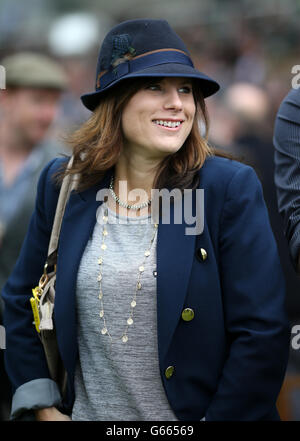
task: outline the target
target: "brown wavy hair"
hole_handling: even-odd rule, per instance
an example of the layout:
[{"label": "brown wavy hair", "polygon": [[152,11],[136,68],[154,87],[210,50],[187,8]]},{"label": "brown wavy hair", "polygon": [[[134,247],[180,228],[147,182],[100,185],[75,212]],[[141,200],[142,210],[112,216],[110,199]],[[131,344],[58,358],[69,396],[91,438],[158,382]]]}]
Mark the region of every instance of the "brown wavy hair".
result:
[{"label": "brown wavy hair", "polygon": [[[103,95],[99,104],[89,119],[75,131],[65,138],[65,142],[71,147],[74,157],[73,165],[67,172],[65,167],[55,176],[59,182],[67,173],[74,174],[80,173],[81,178],[77,190],[82,191],[94,185],[102,179],[107,171],[116,164],[123,149],[123,136],[121,122],[122,111],[132,96],[139,90],[152,84],[161,79],[153,77],[149,79],[145,78],[130,80],[125,80]],[[220,156],[229,156],[217,153],[208,145],[209,120],[204,100],[201,91],[194,81],[193,86],[193,93],[196,106],[196,113],[193,125],[190,133],[182,147],[175,153],[167,156],[158,165],[152,188],[161,189],[166,187],[179,189],[190,188],[196,188],[198,184],[198,171],[203,165],[207,157],[216,154]],[[204,123],[205,135],[200,134],[200,122]]]}]

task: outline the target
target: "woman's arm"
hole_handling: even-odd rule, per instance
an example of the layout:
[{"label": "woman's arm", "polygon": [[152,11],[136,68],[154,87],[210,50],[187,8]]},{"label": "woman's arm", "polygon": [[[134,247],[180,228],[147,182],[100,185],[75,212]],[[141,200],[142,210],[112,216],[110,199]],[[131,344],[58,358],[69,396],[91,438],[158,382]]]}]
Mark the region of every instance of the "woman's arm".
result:
[{"label": "woman's arm", "polygon": [[62,159],[51,161],[44,169],[39,179],[35,209],[17,262],[9,278],[2,291],[2,297],[5,303],[4,322],[6,334],[5,367],[13,388],[12,418],[17,417],[21,412],[34,408],[40,403],[41,408],[59,404],[60,398],[57,386],[50,378],[43,347],[33,324],[33,317],[30,302],[32,288],[36,286],[41,275],[47,254],[48,246],[59,190],[54,185],[51,178],[52,174],[61,165]]},{"label": "woman's arm", "polygon": [[276,418],[275,404],[282,384],[287,364],[289,348],[289,329],[284,307],[285,293],[285,284],[277,251],[277,246],[270,225],[267,211],[262,194],[261,186],[252,168],[244,166],[238,169],[228,185],[220,227],[220,270],[226,331],[230,342],[229,353],[222,372],[215,395],[206,413],[206,420],[260,420]]}]

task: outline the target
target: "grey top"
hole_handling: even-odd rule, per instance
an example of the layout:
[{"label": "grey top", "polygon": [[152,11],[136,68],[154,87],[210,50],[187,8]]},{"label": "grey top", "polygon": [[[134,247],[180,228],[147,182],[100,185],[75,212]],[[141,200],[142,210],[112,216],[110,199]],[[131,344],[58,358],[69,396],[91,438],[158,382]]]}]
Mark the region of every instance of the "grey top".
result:
[{"label": "grey top", "polygon": [[[103,420],[108,421],[119,420],[177,420],[166,397],[159,371],[157,340],[156,275],[156,234],[151,249],[150,245],[155,229],[149,217],[129,218],[117,215],[112,211],[108,210],[108,223],[106,227],[108,234],[105,238],[106,250],[101,250],[103,225],[101,221],[105,205],[103,203],[92,236],[88,242],[82,257],[78,273],[76,298],[78,325],[79,362],[76,367],[75,380],[75,400],[72,416],[72,420]],[[121,339],[125,331],[131,308],[130,305],[136,290],[139,268],[145,258],[145,265],[140,280],[142,288],[137,291],[136,305],[133,312],[133,323],[128,326],[128,340],[125,344]],[[103,259],[102,268],[102,283],[104,315],[108,331],[104,336],[101,331],[104,327],[104,320],[98,315],[102,308],[99,297],[100,283],[97,279],[100,271],[98,260],[101,255]],[[145,257],[144,252],[150,249],[150,255]]]}]

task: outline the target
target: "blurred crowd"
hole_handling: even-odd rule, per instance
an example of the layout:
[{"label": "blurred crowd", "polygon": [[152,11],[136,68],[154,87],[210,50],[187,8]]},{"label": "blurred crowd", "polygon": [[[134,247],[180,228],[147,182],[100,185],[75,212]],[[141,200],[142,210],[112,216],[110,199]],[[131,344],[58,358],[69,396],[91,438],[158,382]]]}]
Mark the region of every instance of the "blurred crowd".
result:
[{"label": "blurred crowd", "polygon": [[[61,70],[61,78],[53,85],[46,81],[30,85],[35,87],[34,96],[22,93],[26,71],[21,67],[20,81],[10,85],[7,71],[7,88],[0,91],[0,290],[12,267],[27,227],[34,202],[35,187],[39,172],[48,160],[59,154],[69,152],[64,142],[64,136],[88,118],[89,113],[80,102],[79,95],[93,90],[97,52],[103,35],[113,22],[134,17],[118,16],[102,21],[100,11],[98,21],[93,14],[84,13],[55,17],[47,38],[32,37],[18,40],[10,28],[21,25],[14,16],[0,31],[0,66],[12,55],[29,51],[50,57],[56,64],[48,67],[48,73],[53,69]],[[222,91],[207,100],[210,122],[209,143],[220,150],[232,153],[234,157],[254,167],[261,181],[272,227],[278,244],[279,251],[287,282],[287,308],[291,323],[300,323],[300,281],[290,261],[288,248],[283,233],[282,220],[278,213],[274,180],[274,149],[272,139],[275,116],[280,103],[291,87],[292,67],[298,64],[297,56],[300,48],[299,32],[292,17],[273,15],[248,19],[233,16],[231,23],[221,23],[178,26],[177,31],[185,41],[198,68],[214,78],[222,85]],[[3,351],[0,350],[0,420],[9,417],[9,385],[3,369]],[[291,351],[289,371],[300,374],[300,358],[297,351]],[[300,413],[295,400],[293,419],[300,419]],[[7,152],[10,145],[15,148],[12,154]],[[1,18],[1,6],[0,2],[0,23],[5,23]]]}]

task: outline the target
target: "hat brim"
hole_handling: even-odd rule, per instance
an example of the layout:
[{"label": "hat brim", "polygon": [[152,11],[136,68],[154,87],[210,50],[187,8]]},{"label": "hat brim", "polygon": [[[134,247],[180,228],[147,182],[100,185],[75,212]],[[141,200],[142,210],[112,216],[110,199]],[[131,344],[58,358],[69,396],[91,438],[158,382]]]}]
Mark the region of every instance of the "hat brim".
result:
[{"label": "hat brim", "polygon": [[167,63],[143,69],[136,72],[129,73],[124,76],[117,79],[102,89],[94,92],[82,95],[81,100],[85,107],[92,111],[96,108],[100,101],[103,93],[122,81],[132,78],[138,78],[143,77],[147,78],[152,77],[179,77],[197,79],[204,98],[206,98],[214,94],[220,89],[220,85],[214,80],[191,66],[177,63]]}]

